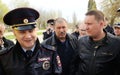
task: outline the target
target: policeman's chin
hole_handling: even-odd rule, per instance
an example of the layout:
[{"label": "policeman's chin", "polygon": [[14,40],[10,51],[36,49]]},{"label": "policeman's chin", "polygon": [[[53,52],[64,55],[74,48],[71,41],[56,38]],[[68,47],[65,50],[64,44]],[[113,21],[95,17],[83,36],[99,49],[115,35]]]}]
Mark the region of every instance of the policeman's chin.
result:
[{"label": "policeman's chin", "polygon": [[22,47],[26,48],[24,49],[29,49],[33,48],[34,44],[30,43],[32,44],[28,43],[24,43],[24,45]]},{"label": "policeman's chin", "polygon": [[22,47],[28,48],[32,48],[35,44],[35,40],[31,40],[27,41],[29,40],[25,40],[21,42]]}]

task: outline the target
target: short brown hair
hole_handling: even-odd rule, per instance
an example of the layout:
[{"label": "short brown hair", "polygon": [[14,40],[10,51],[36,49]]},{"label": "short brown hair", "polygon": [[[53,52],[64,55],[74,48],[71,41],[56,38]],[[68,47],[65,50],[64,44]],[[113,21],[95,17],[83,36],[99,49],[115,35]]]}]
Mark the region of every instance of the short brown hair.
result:
[{"label": "short brown hair", "polygon": [[85,15],[87,16],[88,15],[94,15],[96,20],[99,21],[103,20],[104,22],[104,15],[101,11],[97,10],[90,10],[92,11],[88,11]]},{"label": "short brown hair", "polygon": [[55,19],[55,24],[58,23],[66,22],[67,23],[66,19],[60,17]]}]

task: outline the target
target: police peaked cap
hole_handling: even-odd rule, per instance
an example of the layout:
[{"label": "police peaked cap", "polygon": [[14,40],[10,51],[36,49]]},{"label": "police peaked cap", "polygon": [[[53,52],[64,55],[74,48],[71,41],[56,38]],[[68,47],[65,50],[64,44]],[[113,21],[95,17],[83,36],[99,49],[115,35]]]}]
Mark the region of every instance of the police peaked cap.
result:
[{"label": "police peaked cap", "polygon": [[114,23],[114,27],[119,27],[120,29],[120,23],[116,23],[115,25]]},{"label": "police peaked cap", "polygon": [[6,14],[3,19],[4,23],[10,26],[13,26],[11,27],[17,30],[27,30],[32,29],[36,27],[36,21],[39,17],[40,16],[38,12],[34,9],[26,7],[21,7],[23,8],[18,8],[11,11]]},{"label": "police peaked cap", "polygon": [[48,24],[54,25],[54,21],[56,21],[54,19],[50,19],[47,21],[47,25]]},{"label": "police peaked cap", "polygon": [[120,12],[120,8],[116,11],[119,12]]}]

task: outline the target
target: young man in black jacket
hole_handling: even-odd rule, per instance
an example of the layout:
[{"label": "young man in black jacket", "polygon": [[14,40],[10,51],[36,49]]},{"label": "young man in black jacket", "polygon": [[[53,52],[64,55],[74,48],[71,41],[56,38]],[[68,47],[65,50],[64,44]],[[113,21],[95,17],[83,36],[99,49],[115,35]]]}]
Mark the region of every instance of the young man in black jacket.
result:
[{"label": "young man in black jacket", "polygon": [[47,22],[47,27],[45,32],[43,32],[43,40],[44,40],[50,37],[54,34],[54,27],[53,29],[54,25],[54,19],[49,19]]},{"label": "young man in black jacket", "polygon": [[[120,75],[120,70],[119,72],[120,68],[120,39],[113,35],[105,31],[104,28],[105,21],[104,20],[104,14],[100,11],[96,10],[92,10],[86,13],[85,21],[87,36],[81,37],[78,42],[79,42],[79,51],[77,52],[78,54],[73,62],[78,63],[73,66],[77,68],[72,72],[75,72],[72,75],[76,73],[78,73],[75,75]],[[74,71],[78,70],[77,71],[77,72]],[[79,64],[78,62],[79,59]],[[76,66],[77,64],[77,67]]]}]

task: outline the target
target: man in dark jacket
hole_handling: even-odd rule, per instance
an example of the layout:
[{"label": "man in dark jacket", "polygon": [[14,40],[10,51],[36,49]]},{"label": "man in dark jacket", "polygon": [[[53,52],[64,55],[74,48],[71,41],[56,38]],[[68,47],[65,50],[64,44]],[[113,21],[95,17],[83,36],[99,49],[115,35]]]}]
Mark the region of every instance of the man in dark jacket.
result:
[{"label": "man in dark jacket", "polygon": [[53,30],[54,24],[54,19],[49,19],[47,22],[47,28],[45,32],[43,32],[43,40],[44,40],[50,37],[54,34],[54,28]]},{"label": "man in dark jacket", "polygon": [[17,42],[15,45],[16,46],[11,47],[11,48],[0,53],[0,75],[57,75],[61,74],[62,70],[61,62],[59,57],[57,53],[55,48],[51,46],[47,45],[40,45],[40,44],[37,37],[37,31],[36,22],[35,22],[39,17],[39,13],[35,10],[31,8],[27,8],[23,7],[24,8],[18,8],[11,11],[6,14],[3,19],[6,24],[12,26],[13,32],[16,38]]},{"label": "man in dark jacket", "polygon": [[104,29],[108,32],[114,35],[115,35],[113,27],[111,26],[110,25],[107,17],[103,18],[105,19],[105,28]]},{"label": "man in dark jacket", "polygon": [[54,29],[55,33],[55,34],[43,42],[42,44],[46,45],[50,45],[55,47],[56,49],[57,47],[57,52],[59,56],[60,54],[61,64],[62,62],[62,67],[63,71],[61,75],[70,75],[71,68],[70,70],[71,64],[73,62],[71,62],[75,54],[74,54],[76,51],[78,46],[77,45],[77,38],[74,36],[67,33],[68,25],[67,26],[67,21],[63,18],[57,18],[55,21]]},{"label": "man in dark jacket", "polygon": [[5,27],[3,23],[0,23],[0,53],[2,50],[6,50],[6,48],[9,48],[14,45],[13,41],[9,40],[4,37]]},{"label": "man in dark jacket", "polygon": [[88,36],[85,36],[79,39],[79,49],[78,56],[75,58],[80,58],[75,60],[78,60],[76,61],[80,60],[80,62],[76,65],[80,66],[78,68],[76,67],[78,70],[78,74],[75,75],[120,75],[119,71],[120,69],[120,39],[111,34],[106,32],[104,29],[104,14],[100,11],[96,10],[92,10],[88,12],[87,11],[85,19],[86,31]]},{"label": "man in dark jacket", "polygon": [[70,33],[73,35],[78,39],[80,35],[79,31],[79,27],[78,23],[75,27],[75,28],[74,32]]}]

